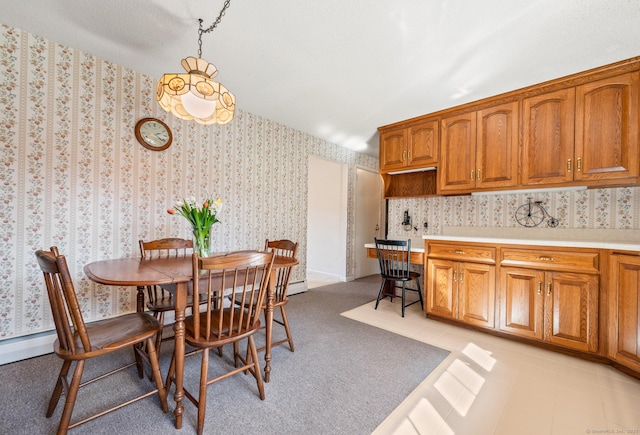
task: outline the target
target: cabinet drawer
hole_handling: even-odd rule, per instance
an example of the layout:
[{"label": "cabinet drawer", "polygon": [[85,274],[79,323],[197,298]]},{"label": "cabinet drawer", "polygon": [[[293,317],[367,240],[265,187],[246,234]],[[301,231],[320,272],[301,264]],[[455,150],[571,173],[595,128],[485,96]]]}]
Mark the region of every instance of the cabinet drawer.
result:
[{"label": "cabinet drawer", "polygon": [[466,245],[443,244],[429,243],[428,246],[428,257],[433,258],[444,258],[454,260],[471,261],[491,264],[495,264],[496,253],[496,249],[493,247]]},{"label": "cabinet drawer", "polygon": [[506,266],[533,267],[548,270],[558,270],[570,272],[599,273],[599,255],[597,251],[586,251],[574,252],[547,250],[503,249],[501,259],[501,265]]}]

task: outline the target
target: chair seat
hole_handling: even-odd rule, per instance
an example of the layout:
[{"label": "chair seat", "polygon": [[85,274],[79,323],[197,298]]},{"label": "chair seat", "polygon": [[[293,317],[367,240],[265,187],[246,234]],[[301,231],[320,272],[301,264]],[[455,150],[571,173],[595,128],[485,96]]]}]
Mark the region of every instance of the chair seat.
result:
[{"label": "chair seat", "polygon": [[[148,310],[156,312],[171,311],[175,310],[175,303],[174,298],[169,296],[158,299],[154,301],[149,301],[145,304]],[[187,307],[193,307],[193,297],[189,296],[187,300]],[[203,294],[200,297],[200,303],[206,303],[206,298]]]},{"label": "chair seat", "polygon": [[54,344],[54,352],[63,359],[75,360],[76,359],[83,359],[117,350],[143,341],[155,335],[160,328],[160,323],[151,315],[144,313],[133,313],[88,324],[86,324],[87,333],[91,336],[91,350],[85,353],[78,333],[74,332],[75,352],[70,352],[62,349],[57,339]]}]

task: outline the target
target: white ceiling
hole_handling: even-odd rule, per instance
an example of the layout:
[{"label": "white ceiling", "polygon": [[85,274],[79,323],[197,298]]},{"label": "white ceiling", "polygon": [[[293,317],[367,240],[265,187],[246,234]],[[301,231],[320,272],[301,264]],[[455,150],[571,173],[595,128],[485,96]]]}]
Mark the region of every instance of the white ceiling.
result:
[{"label": "white ceiling", "polygon": [[[377,127],[631,57],[640,56],[640,0],[629,0],[234,0],[216,30],[203,36],[202,57],[219,68],[217,79],[236,95],[238,108],[270,119],[337,144],[352,147],[369,145],[367,152],[377,156]],[[216,18],[225,0],[2,0],[1,22],[157,78],[164,73],[181,72],[180,59],[197,55],[198,17],[207,28]]]}]

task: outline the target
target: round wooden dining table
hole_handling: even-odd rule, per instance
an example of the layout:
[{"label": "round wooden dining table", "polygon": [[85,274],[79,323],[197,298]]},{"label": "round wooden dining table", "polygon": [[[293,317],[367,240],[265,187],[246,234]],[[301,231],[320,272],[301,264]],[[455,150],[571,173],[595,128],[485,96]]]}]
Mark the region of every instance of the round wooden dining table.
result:
[{"label": "round wooden dining table", "polygon": [[[180,257],[146,259],[138,258],[127,258],[100,260],[87,264],[84,268],[84,272],[89,279],[97,283],[105,285],[129,287],[133,286],[137,287],[136,305],[139,312],[144,311],[144,290],[147,285],[160,285],[173,289],[175,300],[175,321],[174,325],[175,341],[174,353],[176,362],[175,383],[176,390],[174,397],[176,404],[174,412],[176,429],[180,429],[182,425],[182,417],[184,409],[182,403],[184,396],[183,384],[185,347],[185,327],[184,323],[186,310],[189,284],[192,280],[192,256]],[[266,300],[265,318],[266,326],[266,339],[264,381],[270,383],[272,328],[273,324],[274,280],[271,278]],[[299,262],[295,259],[287,257],[275,256],[273,265],[273,269],[296,266]],[[212,255],[226,255],[224,252]]]}]

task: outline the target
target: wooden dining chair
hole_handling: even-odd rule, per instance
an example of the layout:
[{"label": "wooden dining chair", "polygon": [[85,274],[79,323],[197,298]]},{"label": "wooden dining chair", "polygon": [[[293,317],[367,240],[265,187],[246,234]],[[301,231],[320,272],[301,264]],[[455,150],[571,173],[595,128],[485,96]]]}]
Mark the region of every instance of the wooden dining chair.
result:
[{"label": "wooden dining chair", "polygon": [[[274,322],[284,327],[286,335],[286,338],[271,343],[272,347],[288,342],[290,351],[294,353],[294,345],[285,307],[288,302],[287,293],[292,270],[293,266],[274,269],[274,281],[275,285],[274,290],[274,308],[279,307],[281,316],[281,320],[274,318]],[[295,259],[297,251],[298,243],[286,239],[280,240],[267,240],[265,242],[265,251],[272,251],[277,256],[285,257]],[[266,311],[266,301],[263,306],[263,310]],[[262,346],[258,351],[265,350]]]},{"label": "wooden dining chair", "polygon": [[[160,323],[149,314],[138,312],[85,324],[70,273],[64,256],[60,255],[56,247],[52,247],[50,251],[39,250],[35,253],[39,266],[43,273],[58,338],[54,343],[54,353],[64,361],[45,415],[48,418],[52,416],[64,390],[66,398],[57,433],[66,434],[69,429],[116,410],[126,405],[157,393],[164,413],[168,412],[167,400],[154,343],[154,337],[160,329]],[[71,424],[71,419],[78,392],[81,387],[137,364],[132,362],[102,375],[81,383],[86,361],[129,347],[136,352],[141,352],[137,344],[146,343],[148,352],[143,359],[150,364],[155,385],[155,389],[77,422]],[[69,384],[68,375],[74,361],[76,366]],[[111,396],[112,391],[103,391],[104,396]]]},{"label": "wooden dining chair", "polygon": [[[156,339],[156,350],[159,355],[162,342],[174,339],[173,335],[167,336],[163,334],[165,326],[165,312],[175,311],[175,302],[173,293],[158,285],[149,285],[146,290],[146,307],[160,323],[161,329]],[[193,243],[191,239],[173,238],[163,238],[158,240],[148,241],[139,240],[139,245],[142,259],[177,257],[184,257],[192,254],[193,248]],[[193,299],[191,291],[187,301],[187,307],[193,308]]]},{"label": "wooden dining chair", "polygon": [[[192,258],[193,264],[194,292],[204,292],[207,296],[207,309],[203,312],[196,310],[185,321],[185,342],[202,354],[201,375],[197,397],[185,388],[183,393],[198,409],[197,434],[202,435],[204,426],[207,386],[240,372],[251,373],[256,380],[260,399],[264,401],[264,386],[253,335],[260,329],[260,308],[267,293],[274,256],[272,252],[238,251],[224,255],[202,258],[195,253]],[[212,379],[208,379],[209,350],[233,343],[233,369]],[[168,389],[175,377],[175,356],[171,362],[166,384]],[[239,342],[247,339],[247,352],[243,357],[239,350]],[[243,303],[237,304],[229,302],[238,299]]]},{"label": "wooden dining chair", "polygon": [[[411,240],[387,240],[374,238],[377,255],[383,280],[376,300],[375,309],[377,309],[380,300],[388,296],[392,302],[397,287],[402,290],[401,298],[402,302],[402,318],[405,313],[405,308],[419,302],[424,309],[422,292],[419,280],[421,274],[410,270],[410,262]],[[407,305],[405,295],[406,291],[417,292],[419,299]],[[418,289],[410,288],[405,285],[410,281],[415,281]],[[384,291],[388,284],[391,290]],[[397,285],[399,281],[402,285]]]}]

